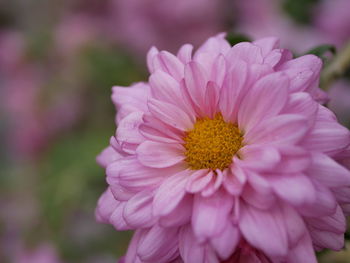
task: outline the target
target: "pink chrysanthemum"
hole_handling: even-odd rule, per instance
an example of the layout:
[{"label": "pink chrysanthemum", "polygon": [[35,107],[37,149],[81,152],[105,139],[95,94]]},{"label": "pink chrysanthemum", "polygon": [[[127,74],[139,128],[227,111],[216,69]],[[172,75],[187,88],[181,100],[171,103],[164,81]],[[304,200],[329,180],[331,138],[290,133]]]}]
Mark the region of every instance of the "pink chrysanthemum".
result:
[{"label": "pink chrysanthemum", "polygon": [[169,53],[152,48],[148,55],[148,65],[151,75],[148,83],[138,83],[128,88],[114,86],[112,98],[118,110],[116,121],[118,125],[116,136],[111,138],[111,144],[98,158],[99,163],[106,168],[108,189],[100,199],[96,213],[99,220],[113,224],[118,230],[137,229],[125,258],[125,262],[261,262],[317,262],[313,249],[331,248],[339,251],[343,246],[343,236],[346,226],[343,212],[350,211],[347,206],[350,200],[350,172],[343,164],[348,157],[346,149],[350,143],[349,131],[338,123],[333,113],[318,103],[325,100],[327,96],[317,87],[322,62],[317,57],[308,55],[294,59],[289,51],[278,48],[278,41],[272,37],[249,43],[240,43],[231,47],[221,34],[208,40],[192,55],[192,45],[184,45],[176,56]]}]

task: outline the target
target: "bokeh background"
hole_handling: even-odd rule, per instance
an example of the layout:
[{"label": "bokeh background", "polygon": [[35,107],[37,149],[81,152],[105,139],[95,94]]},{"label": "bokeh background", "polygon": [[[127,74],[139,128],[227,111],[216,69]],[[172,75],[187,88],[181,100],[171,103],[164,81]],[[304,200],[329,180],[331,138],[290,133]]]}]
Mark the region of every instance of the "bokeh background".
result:
[{"label": "bokeh background", "polygon": [[[325,63],[326,72],[321,84],[329,91],[331,99],[328,106],[336,112],[340,121],[349,127],[350,121],[350,68],[343,67],[337,74],[327,74],[327,66],[334,64],[338,54],[343,54],[350,39],[350,0],[135,0],[1,0],[0,5],[0,219],[0,263],[113,263],[125,252],[131,233],[117,232],[110,226],[97,223],[94,217],[94,211],[98,198],[105,188],[104,171],[95,162],[96,155],[104,148],[115,131],[114,117],[115,110],[110,98],[112,85],[127,86],[136,81],[147,80],[145,61],[146,52],[152,45],[174,52],[184,43],[199,45],[207,38],[220,32],[229,32],[229,39],[232,43],[267,36],[279,36],[283,47],[291,49],[296,56],[308,53],[314,53],[321,56]],[[320,262],[344,263],[350,261],[350,253],[347,249],[338,253],[326,251],[319,255]]]}]

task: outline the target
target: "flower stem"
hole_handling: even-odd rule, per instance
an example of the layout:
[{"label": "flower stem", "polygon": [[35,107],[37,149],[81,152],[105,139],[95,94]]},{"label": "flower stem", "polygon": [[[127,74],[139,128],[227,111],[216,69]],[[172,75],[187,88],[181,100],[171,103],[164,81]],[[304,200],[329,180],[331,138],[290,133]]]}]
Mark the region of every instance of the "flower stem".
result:
[{"label": "flower stem", "polygon": [[350,42],[348,42],[343,48],[334,58],[325,68],[323,71],[321,78],[321,88],[324,90],[328,90],[333,82],[337,79],[343,75],[350,66]]}]

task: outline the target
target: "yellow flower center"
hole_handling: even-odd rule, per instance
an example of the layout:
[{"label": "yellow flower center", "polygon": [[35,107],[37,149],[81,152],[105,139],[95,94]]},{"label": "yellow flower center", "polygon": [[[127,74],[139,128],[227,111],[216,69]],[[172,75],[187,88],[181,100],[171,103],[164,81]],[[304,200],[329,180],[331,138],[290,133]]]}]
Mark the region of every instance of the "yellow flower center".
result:
[{"label": "yellow flower center", "polygon": [[184,138],[184,142],[186,161],[190,168],[194,170],[203,169],[218,169],[222,170],[228,167],[232,163],[232,159],[234,155],[242,146],[243,137],[237,125],[232,123],[225,122],[220,112],[213,119],[207,118],[197,119],[193,129],[187,132]]}]

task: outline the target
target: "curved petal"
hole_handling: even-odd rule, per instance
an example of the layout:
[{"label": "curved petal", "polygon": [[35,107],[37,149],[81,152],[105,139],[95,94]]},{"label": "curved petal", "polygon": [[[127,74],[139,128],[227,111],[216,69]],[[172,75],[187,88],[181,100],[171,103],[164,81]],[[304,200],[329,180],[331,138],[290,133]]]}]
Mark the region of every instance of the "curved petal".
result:
[{"label": "curved petal", "polygon": [[280,73],[274,73],[266,76],[259,80],[251,89],[244,98],[240,106],[238,114],[238,122],[240,127],[247,131],[262,120],[269,118],[278,114],[284,107],[287,102],[287,99],[289,82],[288,78],[284,75]]},{"label": "curved petal", "polygon": [[168,144],[149,141],[145,141],[138,147],[136,151],[138,160],[144,165],[148,167],[159,168],[169,167],[177,164],[184,160],[185,158],[183,154],[184,149],[181,145],[177,144]]},{"label": "curved petal", "polygon": [[167,124],[182,131],[186,131],[191,129],[193,125],[194,121],[194,119],[181,109],[178,107],[172,104],[153,99],[148,100],[148,106],[149,110],[153,116]]},{"label": "curved petal", "polygon": [[124,208],[123,217],[127,224],[133,228],[148,227],[152,226],[156,222],[152,214],[152,209],[153,193],[147,190],[145,190],[135,195],[129,200],[127,202]]},{"label": "curved petal", "polygon": [[233,205],[233,199],[223,191],[218,191],[209,198],[203,197],[200,195],[196,195],[194,199],[193,213],[192,218],[192,224],[193,230],[198,240],[203,241],[216,235],[220,233],[224,230],[225,225],[225,221],[227,221],[229,212],[232,211]]},{"label": "curved petal", "polygon": [[281,198],[289,203],[293,205],[301,205],[305,203],[313,203],[316,199],[316,191],[312,183],[309,178],[303,175],[286,175],[282,176],[276,176],[270,181],[273,189],[276,194]]},{"label": "curved petal", "polygon": [[140,82],[128,87],[113,86],[112,91],[112,100],[118,110],[117,119],[119,121],[126,116],[135,111],[147,112],[147,100],[150,94],[149,86],[145,83]]},{"label": "curved petal", "polygon": [[189,169],[181,172],[167,178],[160,186],[156,192],[154,197],[153,204],[153,212],[155,216],[163,216],[168,214],[173,211],[183,198],[185,194],[185,187],[191,173],[192,173]]},{"label": "curved petal", "polygon": [[300,115],[292,114],[283,114],[271,118],[260,123],[251,130],[247,131],[244,137],[244,141],[248,144],[272,144],[276,146],[279,145],[289,144],[289,145],[298,143],[304,137],[308,130],[306,118]]},{"label": "curved petal", "polygon": [[317,180],[326,186],[331,187],[335,187],[350,186],[350,171],[336,162],[325,154],[317,153],[312,153],[312,161],[310,166],[307,172],[313,179]]},{"label": "curved petal", "polygon": [[280,256],[285,257],[288,251],[288,239],[286,230],[280,212],[277,208],[273,209],[266,210],[262,210],[254,208],[242,202],[241,203],[241,217],[239,223],[240,230],[243,235],[248,242],[255,247],[261,250],[266,254],[270,256]]},{"label": "curved petal", "polygon": [[142,262],[152,262],[167,263],[171,261],[176,258],[178,249],[177,244],[178,240],[177,238],[178,232],[178,228],[163,228],[156,225],[151,228],[144,236],[140,241],[138,245],[137,254],[140,258]]}]

